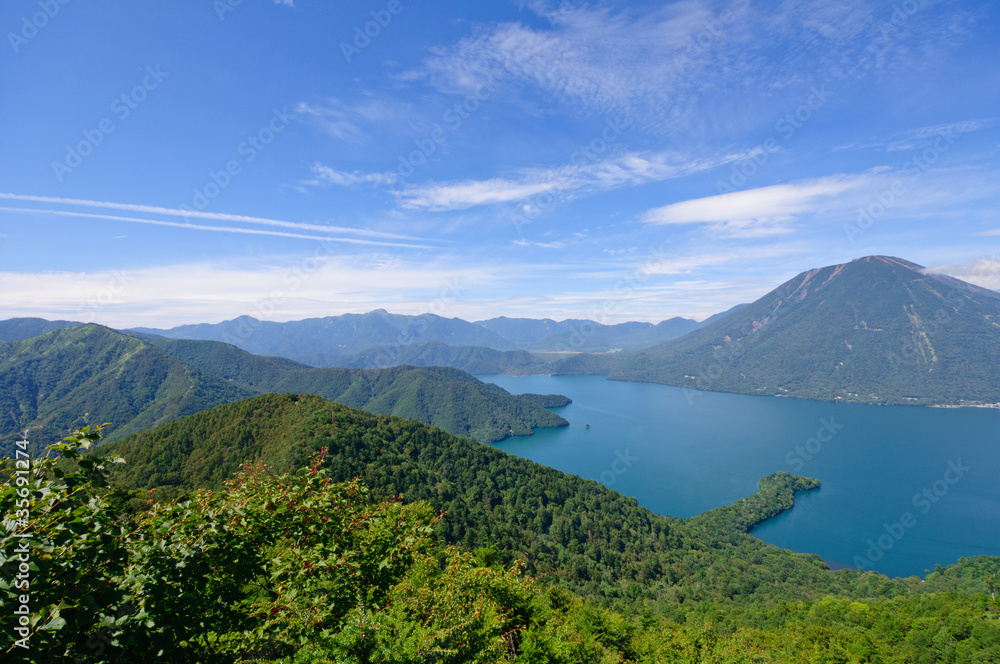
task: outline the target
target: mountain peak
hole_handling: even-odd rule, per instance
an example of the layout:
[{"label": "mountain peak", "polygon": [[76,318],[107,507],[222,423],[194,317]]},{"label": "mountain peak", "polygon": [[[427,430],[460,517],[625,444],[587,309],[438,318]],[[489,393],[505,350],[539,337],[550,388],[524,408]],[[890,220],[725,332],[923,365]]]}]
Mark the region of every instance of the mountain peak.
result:
[{"label": "mountain peak", "polygon": [[917,271],[922,271],[925,267],[898,257],[879,255],[870,255],[856,259],[850,263],[862,263],[879,262],[891,265],[898,266]]}]

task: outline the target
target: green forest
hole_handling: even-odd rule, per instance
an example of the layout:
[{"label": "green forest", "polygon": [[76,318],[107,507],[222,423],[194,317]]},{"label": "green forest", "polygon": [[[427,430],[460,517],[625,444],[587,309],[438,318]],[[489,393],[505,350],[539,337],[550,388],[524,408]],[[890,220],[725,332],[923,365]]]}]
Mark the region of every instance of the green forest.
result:
[{"label": "green forest", "polygon": [[[101,446],[98,427],[81,429],[25,473],[9,460],[0,499],[5,515],[16,515],[23,500],[31,507],[24,521],[8,520],[0,563],[8,571],[19,566],[18,548],[29,548],[30,611],[24,631],[3,630],[4,661],[59,662],[692,662],[1000,662],[1000,610],[994,589],[1000,558],[966,559],[921,578],[890,579],[873,572],[831,570],[819,557],[782,551],[751,537],[752,526],[792,506],[795,492],[816,489],[816,480],[779,473],[763,479],[757,494],[688,520],[659,516],[595,482],[567,475],[417,422],[359,411],[312,396],[268,394],[216,408]],[[13,615],[23,594],[7,573],[0,595],[4,615]]]},{"label": "green forest", "polygon": [[[113,422],[105,434],[110,441],[222,404],[269,392],[311,393],[368,411],[418,419],[441,427],[450,432],[491,443],[513,435],[531,435],[535,428],[566,426],[567,421],[545,408],[537,398],[526,399],[453,368],[404,366],[372,370],[309,367],[284,358],[259,357],[222,342],[141,338],[97,325],[80,325],[12,341],[0,341],[0,453],[12,454],[12,443],[28,428],[33,440],[57,440],[72,429],[96,422]],[[38,331],[40,324],[0,325],[0,337]],[[545,403],[562,403],[555,397]]]}]

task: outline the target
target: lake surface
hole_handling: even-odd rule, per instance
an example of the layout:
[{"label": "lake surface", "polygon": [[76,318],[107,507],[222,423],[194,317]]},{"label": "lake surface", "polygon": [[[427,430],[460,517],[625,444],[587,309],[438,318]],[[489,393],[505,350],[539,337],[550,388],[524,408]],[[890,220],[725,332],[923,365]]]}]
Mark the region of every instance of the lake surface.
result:
[{"label": "lake surface", "polygon": [[820,479],[822,489],[797,495],[795,507],[755,529],[753,534],[768,542],[794,551],[819,554],[832,566],[863,567],[894,576],[921,575],[936,564],[947,565],[964,556],[1000,555],[1000,410],[865,406],[693,391],[662,385],[609,381],[599,376],[478,376],[513,393],[562,393],[574,402],[556,411],[571,423],[569,427],[537,430],[533,436],[513,438],[496,444],[499,449],[569,473],[602,482],[655,512],[685,518],[753,494],[760,478],[781,470]]}]

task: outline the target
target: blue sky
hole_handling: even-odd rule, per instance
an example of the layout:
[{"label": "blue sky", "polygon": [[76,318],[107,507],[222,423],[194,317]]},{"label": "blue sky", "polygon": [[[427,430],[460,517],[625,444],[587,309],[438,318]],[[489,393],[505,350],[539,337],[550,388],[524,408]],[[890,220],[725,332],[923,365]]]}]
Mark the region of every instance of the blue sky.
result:
[{"label": "blue sky", "polygon": [[676,315],[701,318],[759,296],[803,270],[872,254],[897,255],[992,288],[1000,288],[1000,8],[997,3],[936,1],[524,2],[239,0],[160,3],[53,0],[7,0],[0,11],[0,132],[0,314],[95,321],[119,327],[214,322],[245,314],[274,321],[375,310],[486,319],[496,315],[657,321]]}]

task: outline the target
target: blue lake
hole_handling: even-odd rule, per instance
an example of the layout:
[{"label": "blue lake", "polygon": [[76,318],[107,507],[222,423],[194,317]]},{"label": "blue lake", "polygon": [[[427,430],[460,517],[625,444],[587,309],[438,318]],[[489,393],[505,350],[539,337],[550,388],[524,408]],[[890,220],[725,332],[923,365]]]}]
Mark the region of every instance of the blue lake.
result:
[{"label": "blue lake", "polygon": [[865,406],[692,391],[662,385],[610,381],[598,376],[478,376],[513,393],[559,393],[572,398],[573,403],[556,411],[571,423],[568,428],[536,430],[535,436],[511,438],[496,445],[499,449],[569,473],[602,482],[657,513],[686,518],[753,494],[760,478],[781,470],[820,479],[822,489],[798,494],[794,508],[754,529],[754,535],[783,548],[820,555],[833,567],[865,567],[893,576],[923,575],[925,570],[955,562],[959,557],[1000,554],[1000,410]]}]

